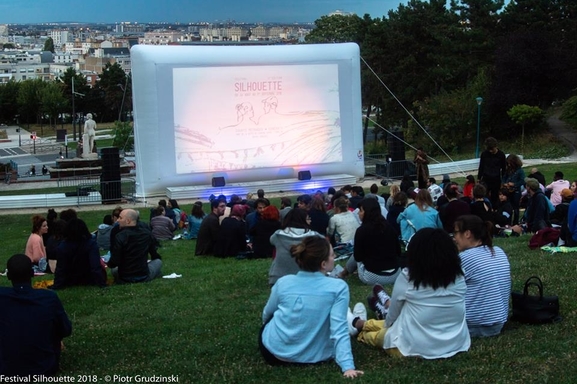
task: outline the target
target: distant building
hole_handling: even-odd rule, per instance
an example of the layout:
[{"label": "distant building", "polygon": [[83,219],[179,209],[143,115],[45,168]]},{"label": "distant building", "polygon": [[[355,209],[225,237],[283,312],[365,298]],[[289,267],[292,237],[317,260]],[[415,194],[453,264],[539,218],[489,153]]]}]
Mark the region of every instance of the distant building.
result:
[{"label": "distant building", "polygon": [[165,45],[177,43],[183,37],[183,33],[178,31],[156,31],[152,32],[148,32],[144,33],[144,37],[138,39],[138,43],[148,45]]},{"label": "distant building", "polygon": [[53,39],[54,47],[58,49],[62,49],[66,43],[68,43],[71,36],[67,30],[53,30],[49,32],[49,37]]}]

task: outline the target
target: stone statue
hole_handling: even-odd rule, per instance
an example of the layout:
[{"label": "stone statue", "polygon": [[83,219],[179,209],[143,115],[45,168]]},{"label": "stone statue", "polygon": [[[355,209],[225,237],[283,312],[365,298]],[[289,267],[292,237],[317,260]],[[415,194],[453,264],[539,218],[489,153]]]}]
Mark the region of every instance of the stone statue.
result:
[{"label": "stone statue", "polygon": [[95,121],[92,118],[92,114],[88,113],[86,117],[87,119],[84,124],[83,147],[83,157],[86,158],[91,156],[94,146],[95,133],[96,125]]}]

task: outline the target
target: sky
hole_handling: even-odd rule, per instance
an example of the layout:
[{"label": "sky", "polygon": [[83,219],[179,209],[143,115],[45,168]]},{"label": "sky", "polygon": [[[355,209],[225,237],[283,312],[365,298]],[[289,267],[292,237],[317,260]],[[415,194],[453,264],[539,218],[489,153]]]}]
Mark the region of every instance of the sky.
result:
[{"label": "sky", "polygon": [[68,0],[0,0],[0,24],[16,24],[58,22],[95,22],[112,23],[125,21],[145,23],[150,22],[179,22],[184,23],[204,21],[208,22],[234,20],[238,22],[279,22],[283,23],[302,22],[311,22],[336,10],[355,13],[361,17],[367,12],[372,18],[381,17],[391,9],[397,9],[400,3],[408,3],[401,0],[108,0],[90,1]]}]

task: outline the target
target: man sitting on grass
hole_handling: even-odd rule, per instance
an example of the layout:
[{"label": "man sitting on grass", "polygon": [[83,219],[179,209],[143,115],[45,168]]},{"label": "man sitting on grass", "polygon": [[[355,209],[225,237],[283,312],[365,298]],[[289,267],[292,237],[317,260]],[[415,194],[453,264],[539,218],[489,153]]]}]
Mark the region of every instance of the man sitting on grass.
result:
[{"label": "man sitting on grass", "polygon": [[[133,283],[150,281],[161,276],[162,261],[160,256],[157,252],[157,242],[145,223],[139,224],[138,219],[139,217],[138,212],[132,209],[124,209],[120,214],[118,221],[121,231],[116,235],[114,243],[111,247],[111,255],[108,265],[114,278],[116,283]],[[149,252],[151,256],[150,262],[148,262],[148,256]]]},{"label": "man sitting on grass", "polygon": [[17,375],[21,376],[37,374],[54,376],[58,370],[62,339],[70,335],[72,330],[70,321],[56,293],[50,290],[42,289],[32,289],[31,280],[33,273],[31,260],[24,254],[16,254],[7,261],[7,275],[13,286],[12,288],[0,287],[0,332],[0,375],[11,376]]},{"label": "man sitting on grass", "polygon": [[214,250],[214,245],[217,240],[220,229],[220,225],[219,218],[224,215],[226,207],[226,202],[218,198],[211,201],[211,213],[204,218],[200,226],[196,244],[195,255],[212,255]]}]

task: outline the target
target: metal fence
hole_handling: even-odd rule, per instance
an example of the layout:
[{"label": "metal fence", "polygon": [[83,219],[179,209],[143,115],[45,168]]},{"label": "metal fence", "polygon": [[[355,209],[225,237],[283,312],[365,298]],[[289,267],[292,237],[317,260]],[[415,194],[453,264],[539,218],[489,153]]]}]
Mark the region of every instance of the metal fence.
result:
[{"label": "metal fence", "polygon": [[134,179],[130,178],[125,178],[120,180],[106,181],[102,181],[100,178],[78,177],[74,178],[58,179],[58,187],[68,196],[77,196],[78,205],[87,204],[111,204],[125,202],[136,203],[136,184]]},{"label": "metal fence", "polygon": [[408,160],[388,161],[386,154],[372,154],[365,157],[365,173],[370,174],[388,179],[401,179],[407,171],[413,180],[416,176],[416,167],[413,162]]}]

